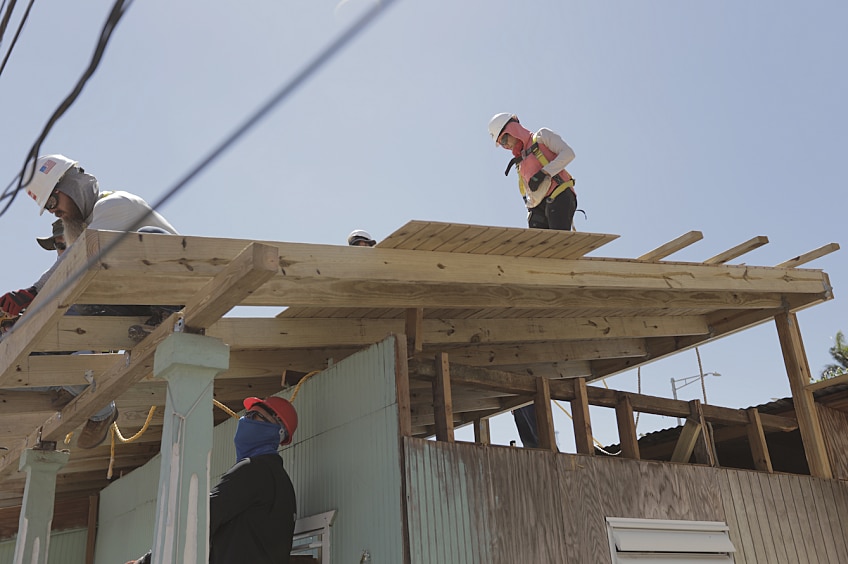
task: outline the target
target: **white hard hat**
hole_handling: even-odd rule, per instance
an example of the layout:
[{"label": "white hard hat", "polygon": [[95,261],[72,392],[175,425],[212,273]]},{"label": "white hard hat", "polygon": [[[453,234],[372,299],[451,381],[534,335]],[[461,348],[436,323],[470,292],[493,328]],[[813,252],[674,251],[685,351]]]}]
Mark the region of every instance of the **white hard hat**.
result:
[{"label": "white hard hat", "polygon": [[507,123],[514,119],[517,121],[517,117],[513,114],[507,113],[499,113],[492,117],[489,123],[488,127],[490,134],[497,145],[500,135]]},{"label": "white hard hat", "polygon": [[361,241],[367,242],[370,247],[376,244],[376,241],[371,237],[369,233],[363,230],[353,230],[348,237],[348,245],[352,246]]},{"label": "white hard hat", "polygon": [[54,189],[65,173],[70,169],[79,163],[70,159],[62,155],[57,154],[53,155],[42,156],[37,159],[33,176],[28,183],[23,186],[26,190],[28,195],[36,202],[40,209],[39,215],[43,214],[47,202]]}]

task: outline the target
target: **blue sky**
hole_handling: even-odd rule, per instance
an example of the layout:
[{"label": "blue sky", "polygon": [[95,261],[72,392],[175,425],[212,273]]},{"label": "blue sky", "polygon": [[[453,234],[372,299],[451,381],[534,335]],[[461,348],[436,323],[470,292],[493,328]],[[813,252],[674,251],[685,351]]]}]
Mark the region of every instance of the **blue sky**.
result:
[{"label": "blue sky", "polygon": [[[761,234],[771,243],[733,262],[770,266],[831,242],[844,243],[844,156],[848,127],[845,23],[848,5],[835,1],[601,2],[470,0],[398,0],[374,25],[160,211],[183,233],[220,237],[341,244],[353,228],[365,228],[380,240],[411,219],[522,227],[526,218],[514,182],[502,176],[509,154],[492,144],[485,125],[497,112],[515,112],[530,130],[545,126],[559,132],[577,153],[569,169],[576,178],[579,205],[589,216],[576,221],[577,230],[621,235],[592,256],[635,257],[693,229],[703,231],[704,239],[670,258],[699,262]],[[355,19],[373,1],[261,0],[238,4],[216,0],[134,2],[115,31],[99,70],[44,143],[42,153],[60,152],[79,160],[108,189],[124,189],[154,202],[237,125]],[[101,0],[37,3],[0,79],[0,178],[5,184],[15,175],[44,124],[86,67],[111,4]],[[774,326],[769,324],[700,348],[704,371],[723,375],[706,380],[710,403],[743,407],[790,394]],[[30,200],[20,197],[0,220],[6,267],[0,271],[0,287],[9,290],[30,285],[52,260],[33,240],[50,232],[51,215],[38,216]],[[847,329],[844,290],[848,273],[843,249],[808,265],[829,272],[836,299],[798,314],[813,374],[827,363],[834,333]],[[694,351],[643,368],[641,391],[670,397],[670,380],[699,373]],[[611,413],[598,413],[595,432],[603,443],[617,442]],[[635,371],[609,379],[610,387],[636,390]],[[555,409],[561,447],[574,443],[565,417]],[[674,420],[642,417],[640,433],[673,424]],[[506,443],[515,433],[506,419],[495,423],[497,441]],[[685,400],[701,396],[699,383],[679,392]],[[4,54],[13,34],[7,32],[1,49]]]}]

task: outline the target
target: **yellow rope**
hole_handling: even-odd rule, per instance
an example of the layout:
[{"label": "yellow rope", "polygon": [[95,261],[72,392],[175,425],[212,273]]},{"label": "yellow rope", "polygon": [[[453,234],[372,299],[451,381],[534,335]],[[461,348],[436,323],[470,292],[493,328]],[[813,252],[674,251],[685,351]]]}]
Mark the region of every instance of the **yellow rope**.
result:
[{"label": "yellow rope", "polygon": [[297,384],[294,390],[290,401],[293,403],[298,393],[300,388],[304,382],[314,375],[320,372],[319,370],[315,370],[306,374]]},{"label": "yellow rope", "polygon": [[233,418],[234,418],[238,419],[238,415],[224,404],[220,402],[217,400],[213,399],[213,404],[227,413]]},{"label": "yellow rope", "polygon": [[[116,421],[110,427],[111,442],[110,453],[110,460],[107,475],[107,480],[112,478],[115,455],[116,437],[123,443],[130,443],[140,438],[148,428],[152,419],[156,406],[151,406],[146,420],[143,426],[136,434],[129,438],[126,438],[122,435]],[[238,419],[238,414],[224,404],[213,398],[213,404],[224,411],[232,417]],[[298,382],[293,393],[291,401],[293,402],[298,392],[301,385],[309,378],[320,371],[316,370],[307,374]],[[69,444],[73,433],[68,433],[65,438],[65,444]]]},{"label": "yellow rope", "polygon": [[113,468],[115,460],[115,456],[116,436],[122,443],[130,443],[135,441],[141,437],[148,428],[152,419],[156,406],[151,406],[148,413],[146,420],[142,427],[136,434],[129,438],[125,438],[122,434],[116,422],[113,422],[109,429],[110,433],[110,460],[107,475],[107,479],[111,479],[113,474]]}]

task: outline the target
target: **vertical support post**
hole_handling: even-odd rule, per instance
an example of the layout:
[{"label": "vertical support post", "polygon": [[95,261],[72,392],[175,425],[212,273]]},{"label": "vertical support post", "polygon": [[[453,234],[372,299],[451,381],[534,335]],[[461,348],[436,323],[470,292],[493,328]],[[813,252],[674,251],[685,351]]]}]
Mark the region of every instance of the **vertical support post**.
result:
[{"label": "vertical support post", "polygon": [[19,470],[27,473],[21,511],[19,519],[18,534],[13,562],[15,564],[46,564],[48,560],[48,552],[51,526],[53,517],[57,472],[68,462],[69,453],[50,450],[28,449],[23,452],[19,462]]},{"label": "vertical support post", "polygon": [[572,419],[577,453],[591,455],[595,455],[592,432],[589,408],[588,395],[585,378],[576,378],[572,380],[574,394],[574,398],[570,403],[572,414]]},{"label": "vertical support post", "polygon": [[473,425],[475,441],[476,444],[485,445],[491,445],[491,439],[489,418],[480,418],[473,421]]},{"label": "vertical support post", "polygon": [[85,564],[94,564],[95,553],[96,531],[99,507],[99,494],[89,496],[89,503],[87,529]]},{"label": "vertical support post", "polygon": [[640,459],[640,454],[633,413],[632,403],[628,394],[622,393],[618,393],[616,399],[616,407],[615,407],[618,431],[622,454],[625,458]]},{"label": "vertical support post", "polygon": [[754,406],[746,410],[749,422],[747,426],[747,433],[755,467],[758,470],[773,473],[773,470],[767,445],[760,417],[759,412]]},{"label": "vertical support post", "polygon": [[173,333],[158,346],[154,359],[154,375],[167,381],[166,403],[161,444],[161,463],[156,512],[152,561],[157,562],[178,562],[186,564],[207,564],[209,557],[209,466],[211,457],[213,424],[212,405],[214,377],[229,367],[229,348],[217,339],[194,334]]},{"label": "vertical support post", "polygon": [[436,374],[433,383],[434,414],[436,431],[436,439],[439,441],[454,442],[454,430],[452,404],[452,398],[450,382],[450,373],[449,362],[447,353],[442,352],[436,355],[435,362]]},{"label": "vertical support post", "polygon": [[539,377],[536,380],[536,391],[534,403],[540,448],[552,451],[557,452],[551,405],[550,382],[547,378]]},{"label": "vertical support post", "polygon": [[406,308],[405,329],[407,339],[408,349],[413,354],[419,353],[423,351],[423,308]]},{"label": "vertical support post", "polygon": [[411,402],[407,345],[407,340],[403,334],[395,338],[395,381],[398,407],[399,427],[399,437],[412,437],[411,409]]},{"label": "vertical support post", "polygon": [[690,416],[687,422],[692,421],[698,424],[700,431],[694,444],[695,463],[716,467],[716,460],[713,442],[709,427],[703,413],[703,409],[700,400],[693,400],[689,402],[690,410]]},{"label": "vertical support post", "polygon": [[810,371],[796,316],[794,313],[783,313],[775,316],[776,326],[792,393],[794,405],[807,461],[812,477],[832,479],[832,471],[822,433],[821,427],[812,392],[805,388],[810,381]]}]

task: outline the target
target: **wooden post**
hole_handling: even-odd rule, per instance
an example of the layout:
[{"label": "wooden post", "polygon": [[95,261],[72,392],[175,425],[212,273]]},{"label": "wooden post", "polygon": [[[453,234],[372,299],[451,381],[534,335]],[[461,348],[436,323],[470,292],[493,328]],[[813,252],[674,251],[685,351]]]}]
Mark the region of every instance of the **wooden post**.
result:
[{"label": "wooden post", "polygon": [[400,437],[412,437],[411,406],[409,372],[407,348],[407,340],[405,335],[398,335],[395,340],[395,373],[397,400],[398,404],[399,430]]},{"label": "wooden post", "polygon": [[436,439],[440,441],[454,442],[454,431],[452,405],[452,399],[450,381],[450,369],[449,365],[448,354],[443,352],[436,355],[436,376],[433,382],[433,390],[434,412],[436,432]]},{"label": "wooden post", "polygon": [[546,378],[540,377],[536,379],[536,393],[534,402],[537,426],[539,436],[540,448],[557,452],[557,448],[554,430],[551,404],[550,381]]},{"label": "wooden post", "polygon": [[701,464],[712,466],[716,466],[717,464],[710,428],[703,414],[703,406],[699,400],[693,400],[689,402],[690,410],[690,415],[689,419],[698,423],[700,427],[700,431],[695,442],[694,447],[695,462]]},{"label": "wooden post", "polygon": [[690,459],[702,430],[702,426],[700,422],[687,418],[676,444],[671,458],[671,462],[682,463],[687,463]]},{"label": "wooden post", "polygon": [[759,413],[755,407],[751,407],[746,410],[749,420],[747,427],[747,432],[750,445],[755,468],[758,470],[773,473],[773,470],[767,445]]},{"label": "wooden post", "polygon": [[410,308],[406,309],[405,328],[409,352],[413,354],[422,352],[423,348],[423,308]]},{"label": "wooden post", "polygon": [[595,451],[593,441],[586,382],[585,378],[573,378],[574,399],[570,403],[572,414],[572,418],[576,447],[578,453],[583,454],[594,455]]},{"label": "wooden post", "polygon": [[85,558],[85,564],[94,564],[96,536],[99,505],[99,494],[89,495],[89,503],[87,525],[86,551]]},{"label": "wooden post", "polygon": [[474,434],[475,438],[475,443],[483,445],[490,445],[491,441],[489,419],[487,418],[480,418],[473,421]]},{"label": "wooden post", "polygon": [[810,381],[810,371],[796,316],[794,313],[783,313],[774,317],[791,389],[797,418],[807,460],[811,475],[815,477],[832,479],[832,472],[812,392],[805,388]]},{"label": "wooden post", "polygon": [[628,394],[624,393],[618,393],[616,399],[616,416],[622,455],[624,458],[638,459],[640,458],[638,441],[633,414],[632,405]]}]

